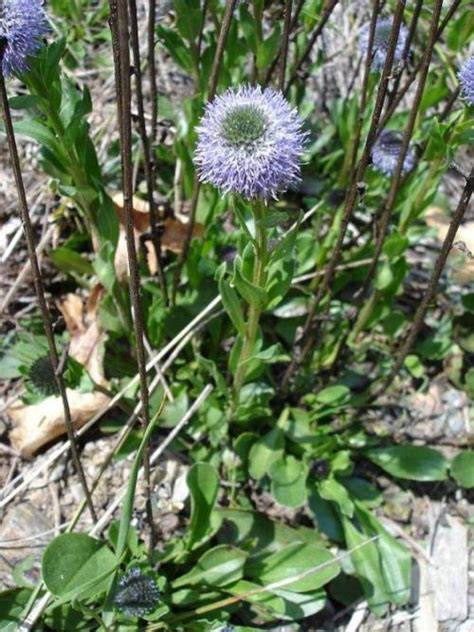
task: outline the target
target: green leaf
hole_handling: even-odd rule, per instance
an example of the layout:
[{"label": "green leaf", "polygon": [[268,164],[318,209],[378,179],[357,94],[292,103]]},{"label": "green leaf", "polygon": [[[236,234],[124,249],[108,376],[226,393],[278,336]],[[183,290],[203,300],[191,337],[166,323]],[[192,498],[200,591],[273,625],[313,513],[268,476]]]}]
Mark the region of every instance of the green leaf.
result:
[{"label": "green leaf", "polygon": [[258,46],[257,31],[254,18],[250,12],[245,4],[241,3],[240,6],[240,25],[242,29],[243,34],[247,44],[251,52],[255,55],[257,55]]},{"label": "green leaf", "polygon": [[374,612],[380,616],[384,614],[388,607],[390,600],[385,588],[385,583],[380,566],[380,557],[378,549],[374,541],[370,541],[370,537],[358,530],[347,517],[341,514],[341,519],[344,531],[347,548],[351,551],[351,559],[356,571],[357,576],[361,583],[368,602]]},{"label": "green leaf", "polygon": [[188,573],[180,577],[172,583],[173,588],[178,588],[187,585],[192,585],[201,584],[220,587],[238,580],[243,577],[243,570],[248,554],[241,550],[231,546],[223,545],[219,545],[205,552],[199,559],[192,570]]},{"label": "green leaf", "polygon": [[280,343],[275,343],[277,344],[272,345],[264,350],[260,351],[254,355],[253,355],[247,360],[242,363],[243,364],[252,361],[259,360],[264,362],[269,363],[273,361],[276,362],[281,356],[283,352],[282,347]]},{"label": "green leaf", "polygon": [[406,548],[385,530],[385,529],[372,513],[359,503],[356,503],[356,515],[357,519],[367,535],[378,535],[379,537],[375,544],[378,550],[380,558],[380,565],[385,585],[385,590],[391,602],[398,605],[405,605],[410,597],[411,581],[411,558],[409,553]]},{"label": "green leaf", "polygon": [[272,479],[271,492],[276,501],[283,506],[292,507],[301,507],[306,501],[306,482],[308,475],[308,466],[291,455],[286,455],[271,463],[269,470],[269,475]]},{"label": "green leaf", "polygon": [[404,479],[423,481],[436,481],[445,480],[447,476],[448,463],[442,454],[435,450],[424,446],[402,445],[389,447],[368,449],[364,452],[365,456],[375,463],[380,467],[393,476]]},{"label": "green leaf", "polygon": [[38,121],[30,119],[24,119],[15,122],[14,129],[15,127],[15,133],[19,136],[23,136],[36,141],[41,145],[44,146],[56,156],[62,156],[62,153],[54,135],[47,127]]},{"label": "green leaf", "polygon": [[452,461],[450,467],[450,474],[459,484],[468,489],[474,488],[474,451],[470,450],[462,450]]},{"label": "green leaf", "polygon": [[220,543],[232,544],[249,550],[251,557],[261,557],[262,553],[271,553],[285,549],[290,544],[296,542],[306,542],[320,547],[324,543],[323,538],[318,531],[313,528],[301,527],[295,528],[280,522],[272,521],[263,514],[255,511],[248,511],[240,509],[218,508],[215,513],[225,522],[224,528],[219,531],[217,535]]},{"label": "green leaf", "polygon": [[182,37],[190,42],[197,38],[201,28],[203,13],[200,9],[199,3],[194,0],[174,0],[174,6],[176,13],[176,25],[178,30]]},{"label": "green leaf", "polygon": [[90,597],[106,591],[111,580],[111,576],[116,566],[116,559],[113,553],[104,543],[85,534],[75,533],[66,533],[56,537],[46,548],[42,561],[42,576],[46,586],[52,594],[59,597],[68,595],[69,599]]},{"label": "green leaf", "polygon": [[340,406],[345,403],[350,399],[350,390],[347,386],[336,384],[337,385],[330,386],[322,390],[315,395],[315,400],[320,404],[331,406]]},{"label": "green leaf", "polygon": [[283,454],[284,442],[284,434],[279,428],[275,427],[252,446],[249,455],[249,473],[251,477],[257,480],[267,474],[272,463],[279,458]]},{"label": "green leaf", "polygon": [[22,621],[22,613],[32,594],[32,590],[28,589],[18,589],[10,589],[0,592],[0,628],[2,632],[17,632]]},{"label": "green leaf", "polygon": [[317,486],[319,493],[323,499],[335,502],[339,507],[343,514],[349,517],[353,517],[354,506],[345,487],[339,483],[336,479],[331,477],[319,482]]},{"label": "green leaf", "polygon": [[256,62],[259,69],[263,69],[269,66],[277,54],[281,40],[281,26],[277,23],[270,36],[265,39],[259,46],[258,49]]},{"label": "green leaf", "polygon": [[[323,609],[326,602],[326,594],[323,590],[301,593],[293,592],[285,588],[268,591],[255,592],[262,588],[258,583],[242,580],[234,584],[226,587],[226,591],[242,600],[254,605],[253,610],[260,616],[264,616],[272,619],[276,617],[288,621],[295,621],[310,616]],[[238,627],[239,631],[246,632],[257,628]]]},{"label": "green leaf", "polygon": [[358,500],[364,503],[364,505],[370,508],[374,508],[380,506],[383,502],[383,495],[376,487],[363,478],[355,477],[345,477],[341,479],[341,483],[347,488],[350,494]]},{"label": "green leaf", "polygon": [[191,54],[188,48],[187,48],[179,34],[168,28],[160,24],[156,30],[158,38],[176,63],[185,70],[191,71],[193,67],[193,63]]},{"label": "green leaf", "polygon": [[423,377],[424,373],[424,367],[418,356],[412,354],[408,354],[404,361],[404,364],[413,377],[418,378]]},{"label": "green leaf", "polygon": [[219,279],[219,290],[222,300],[223,305],[227,313],[238,332],[241,336],[245,336],[245,321],[239,298],[234,288],[224,279]]},{"label": "green leaf", "polygon": [[[327,549],[310,544],[300,542],[296,542],[289,545],[284,549],[257,561],[246,565],[246,576],[265,585],[294,577],[295,580],[281,588],[294,592],[304,592],[313,591],[323,586],[340,573],[340,566],[335,558]],[[312,568],[315,572],[309,572]],[[303,577],[297,578],[303,573]]]},{"label": "green leaf", "polygon": [[234,283],[236,288],[247,303],[261,310],[264,309],[268,302],[268,297],[267,293],[264,289],[253,284],[244,277],[240,269],[239,265],[236,264],[234,274]]},{"label": "green leaf", "polygon": [[25,94],[26,95],[15,96],[10,98],[9,101],[10,108],[14,110],[31,109],[36,108],[40,100],[39,97],[35,95]]},{"label": "green leaf", "polygon": [[187,483],[191,494],[192,504],[191,518],[188,529],[188,536],[187,545],[190,550],[199,545],[207,536],[210,526],[211,514],[216,501],[219,485],[219,477],[214,467],[205,463],[196,463],[190,469],[187,476]]},{"label": "green leaf", "polygon": [[60,247],[50,251],[49,256],[56,267],[67,274],[74,273],[87,275],[91,275],[93,272],[92,264],[75,251],[65,247]]},{"label": "green leaf", "polygon": [[395,258],[400,256],[404,253],[408,246],[408,238],[399,234],[398,232],[394,232],[385,240],[383,248],[383,253],[387,255],[390,259]]}]

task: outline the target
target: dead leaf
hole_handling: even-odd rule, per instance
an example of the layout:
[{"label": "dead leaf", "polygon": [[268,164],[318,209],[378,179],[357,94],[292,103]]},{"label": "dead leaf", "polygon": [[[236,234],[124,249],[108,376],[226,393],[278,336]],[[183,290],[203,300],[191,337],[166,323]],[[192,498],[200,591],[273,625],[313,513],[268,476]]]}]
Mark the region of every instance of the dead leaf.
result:
[{"label": "dead leaf", "polygon": [[[62,313],[70,336],[69,355],[85,366],[93,380],[100,385],[106,385],[103,369],[103,346],[105,335],[100,326],[97,312],[103,291],[99,284],[92,291],[85,305],[80,297],[70,293],[64,302],[58,306]],[[19,399],[9,406],[6,412],[13,421],[14,427],[9,436],[12,446],[24,456],[29,457],[45,444],[66,433],[62,400],[59,396],[51,396],[36,404],[26,405]],[[108,396],[99,392],[84,393],[68,388],[67,392],[72,421],[76,429],[85,424],[95,413],[106,405],[109,400]]]},{"label": "dead leaf", "polygon": [[[160,242],[162,251],[169,251],[179,255],[182,251],[187,234],[187,224],[175,218],[167,217],[160,220]],[[128,260],[123,210],[124,204],[123,194],[119,192],[112,196],[116,211],[119,218],[120,226],[119,239],[115,256],[115,267],[118,279],[122,281],[128,279]],[[135,244],[138,251],[140,237],[150,231],[149,205],[146,201],[134,196],[132,202],[132,218],[135,236]],[[150,240],[145,241],[147,263],[151,274],[155,273],[157,269],[156,253]],[[204,225],[195,223],[191,237],[196,238],[202,237],[204,233]]]},{"label": "dead leaf", "polygon": [[[61,397],[51,396],[34,405],[25,405],[21,400],[17,400],[7,409],[7,413],[12,420],[15,427],[9,434],[12,447],[19,451],[23,457],[29,458],[44,445],[66,433],[63,407]],[[67,389],[68,400],[73,424],[76,429],[80,428],[100,409],[108,403],[109,397],[101,393],[96,392],[88,393],[82,393],[71,389]]]},{"label": "dead leaf", "polygon": [[[467,284],[472,282],[474,278],[474,260],[471,253],[474,253],[474,221],[465,221],[459,228],[455,236],[452,249],[448,260],[453,264],[453,277],[461,284]],[[443,242],[447,234],[450,223],[450,219],[440,207],[432,206],[427,209],[424,217],[427,225],[436,230],[439,241]]]}]

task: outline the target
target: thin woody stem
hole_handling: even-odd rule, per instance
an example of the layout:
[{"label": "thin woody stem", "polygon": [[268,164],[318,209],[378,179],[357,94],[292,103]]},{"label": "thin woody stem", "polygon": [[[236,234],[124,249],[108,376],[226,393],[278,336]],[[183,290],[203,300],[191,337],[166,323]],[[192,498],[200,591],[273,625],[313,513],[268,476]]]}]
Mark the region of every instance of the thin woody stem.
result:
[{"label": "thin woody stem", "polygon": [[455,211],[439,255],[435,263],[433,271],[425,293],[420,303],[413,319],[413,323],[408,335],[397,356],[394,367],[389,375],[374,395],[375,397],[388,387],[400,370],[406,357],[414,343],[423,324],[425,315],[434,296],[442,273],[454,241],[455,236],[467,210],[474,188],[474,168],[472,168],[470,174],[466,179],[466,183],[457,207]]},{"label": "thin woody stem", "polygon": [[377,92],[375,105],[368,133],[359,163],[353,177],[349,193],[346,200],[338,236],[325,275],[312,303],[303,328],[301,339],[306,341],[299,357],[295,355],[284,375],[281,388],[286,389],[290,379],[300,362],[302,362],[313,346],[316,336],[310,333],[314,317],[321,301],[325,294],[329,289],[337,263],[341,255],[344,238],[359,194],[359,183],[363,181],[364,176],[369,160],[371,150],[376,139],[379,122],[385,100],[394,59],[396,45],[403,16],[406,0],[398,0],[393,19],[393,23],[390,35],[386,58]]},{"label": "thin woody stem", "polygon": [[130,30],[134,64],[134,69],[136,81],[136,94],[138,114],[139,131],[141,140],[144,157],[144,165],[145,177],[147,185],[147,195],[149,207],[150,225],[153,245],[155,249],[158,279],[165,303],[168,301],[168,296],[166,281],[161,262],[161,247],[158,223],[157,211],[154,199],[154,185],[153,162],[149,140],[146,128],[142,82],[142,78],[141,61],[138,30],[137,7],[136,0],[129,0],[130,14]]},{"label": "thin woody stem", "polygon": [[292,0],[287,0],[285,5],[284,22],[284,26],[281,46],[280,55],[280,60],[278,88],[281,92],[284,89],[286,72],[288,52],[290,31],[291,29]]},{"label": "thin woody stem", "polygon": [[[303,53],[299,60],[298,60],[294,69],[286,85],[285,91],[285,95],[287,95],[291,87],[298,77],[300,69],[309,58],[317,40],[321,34],[335,7],[338,1],[339,0],[327,0],[324,7],[320,20]],[[302,80],[306,79],[306,73]]]},{"label": "thin woody stem", "polygon": [[147,37],[147,51],[148,73],[150,84],[151,112],[151,131],[150,135],[151,143],[152,145],[156,138],[158,115],[158,95],[156,73],[155,42],[156,0],[149,0],[148,24]]},{"label": "thin woody stem", "polygon": [[[116,79],[121,152],[125,226],[128,258],[130,273],[130,292],[133,310],[133,320],[136,343],[138,368],[140,380],[140,391],[142,406],[142,413],[146,428],[150,423],[149,398],[145,348],[144,343],[144,322],[140,292],[140,281],[132,214],[133,182],[131,109],[130,53],[129,46],[129,20],[127,4],[120,0],[110,0],[110,25],[112,33]],[[149,449],[144,452],[143,463],[145,478],[146,512],[150,530],[150,554],[154,547],[155,541],[154,525],[151,499]]]},{"label": "thin woody stem", "polygon": [[21,218],[26,238],[28,253],[33,274],[35,289],[42,317],[44,330],[46,335],[50,359],[55,374],[55,378],[62,402],[66,429],[71,448],[72,457],[88,507],[94,522],[96,522],[97,518],[79,455],[75,431],[73,423],[62,369],[56,346],[51,318],[45,295],[43,280],[36,252],[36,245],[21,169],[4,77],[2,70],[2,62],[6,43],[4,39],[0,39],[0,98],[6,133],[20,206]]},{"label": "thin woody stem", "polygon": [[[209,82],[209,90],[207,100],[212,101],[216,94],[219,77],[220,68],[222,63],[226,41],[230,28],[234,11],[238,0],[228,0],[226,6],[221,26]],[[192,238],[200,190],[200,181],[196,172],[194,178],[188,225],[182,251],[177,262],[173,278],[171,302],[174,304],[176,300],[176,296],[182,269],[186,260],[189,248]]]},{"label": "thin woody stem", "polygon": [[[387,124],[411,86],[415,80],[418,73],[422,67],[423,63],[423,57],[413,71],[407,78],[404,84],[393,99],[380,121],[379,128],[381,130],[385,128]],[[460,4],[462,0],[454,0],[440,24],[436,34],[435,43],[439,40],[444,30]]]},{"label": "thin woody stem", "polygon": [[389,222],[401,183],[405,158],[409,147],[425,86],[430,64],[432,53],[436,39],[438,22],[440,17],[443,0],[436,0],[435,6],[433,10],[429,38],[422,61],[421,71],[412,107],[410,113],[409,120],[402,139],[400,150],[395,171],[393,175],[389,192],[382,213],[380,221],[373,259],[363,283],[361,293],[363,296],[369,287],[375,272],[388,228]]}]

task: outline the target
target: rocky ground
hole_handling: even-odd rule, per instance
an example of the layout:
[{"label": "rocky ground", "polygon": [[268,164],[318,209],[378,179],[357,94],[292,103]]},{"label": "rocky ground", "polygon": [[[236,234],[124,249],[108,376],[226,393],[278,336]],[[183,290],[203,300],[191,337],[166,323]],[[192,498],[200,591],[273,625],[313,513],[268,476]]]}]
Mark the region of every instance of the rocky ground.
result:
[{"label": "rocky ground", "polygon": [[[377,482],[383,490],[385,502],[379,514],[389,531],[402,538],[412,552],[417,564],[412,608],[392,613],[383,621],[374,619],[363,602],[345,612],[325,611],[306,624],[306,630],[344,630],[348,632],[394,630],[401,632],[474,632],[474,531],[469,525],[474,523],[473,495],[445,484],[399,486],[377,474]],[[0,484],[10,496],[15,478],[47,466],[20,492],[2,506],[0,516],[0,588],[38,579],[40,557],[45,545],[68,525],[82,499],[82,490],[67,454],[51,461],[57,446],[49,447],[30,461],[23,460],[10,446],[8,438],[11,422],[4,413],[8,403],[17,397],[21,384],[7,381],[0,385]],[[448,457],[456,446],[467,445],[472,441],[472,411],[464,393],[453,388],[444,373],[431,379],[427,394],[407,393],[403,401],[371,412],[364,421],[373,431],[381,426],[396,436],[441,447]],[[36,305],[19,218],[17,199],[6,147],[3,142],[0,146],[0,255],[2,266],[0,285],[3,337],[17,326],[19,317],[34,312]],[[154,470],[154,507],[161,544],[184,528],[187,518],[187,490],[184,482],[187,466],[174,455],[168,454]],[[53,221],[57,201],[37,169],[37,149],[29,143],[21,143],[24,174],[38,241],[46,253],[59,236]],[[111,138],[110,123],[115,115],[113,80],[92,68],[87,80],[96,105],[91,124],[100,139],[100,153],[104,158]],[[101,512],[119,494],[128,479],[131,463],[129,458],[114,461],[106,471],[94,496],[96,508]],[[94,433],[82,442],[81,459],[88,479],[92,480],[99,471],[104,457],[113,448],[115,437]],[[160,90],[178,99],[190,89],[189,79],[179,74],[169,61],[162,59],[159,64]],[[343,91],[350,56],[334,50],[334,66],[331,80],[339,91]],[[292,522],[299,519],[299,514],[284,513],[266,497],[259,497],[257,502],[269,515]],[[460,188],[458,176],[452,174],[445,182],[446,194],[455,198]],[[140,528],[143,523],[143,493],[139,489],[133,523]],[[334,28],[346,28],[347,12],[334,15]],[[86,511],[78,522],[81,529],[89,529],[91,524]],[[314,78],[316,89],[329,80]],[[163,135],[170,129],[163,123]],[[295,629],[285,625],[280,631]],[[55,274],[46,267],[46,273]]]}]

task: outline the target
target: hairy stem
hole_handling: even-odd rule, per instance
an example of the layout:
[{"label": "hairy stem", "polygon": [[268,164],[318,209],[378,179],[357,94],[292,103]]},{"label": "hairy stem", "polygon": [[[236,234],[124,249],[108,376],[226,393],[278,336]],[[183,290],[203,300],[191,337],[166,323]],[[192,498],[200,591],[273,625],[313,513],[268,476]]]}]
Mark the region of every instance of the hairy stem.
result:
[{"label": "hairy stem", "polygon": [[[261,308],[251,304],[248,309],[247,319],[243,343],[237,365],[237,369],[234,377],[233,394],[233,399],[231,413],[235,413],[238,408],[239,402],[240,392],[246,378],[248,366],[248,362],[251,356],[255,343],[261,312]],[[268,249],[266,229],[264,225],[264,216],[265,210],[262,201],[256,201],[253,205],[253,212],[255,223],[255,258],[252,282],[258,288],[264,288],[266,277],[266,267],[268,256]]]}]

